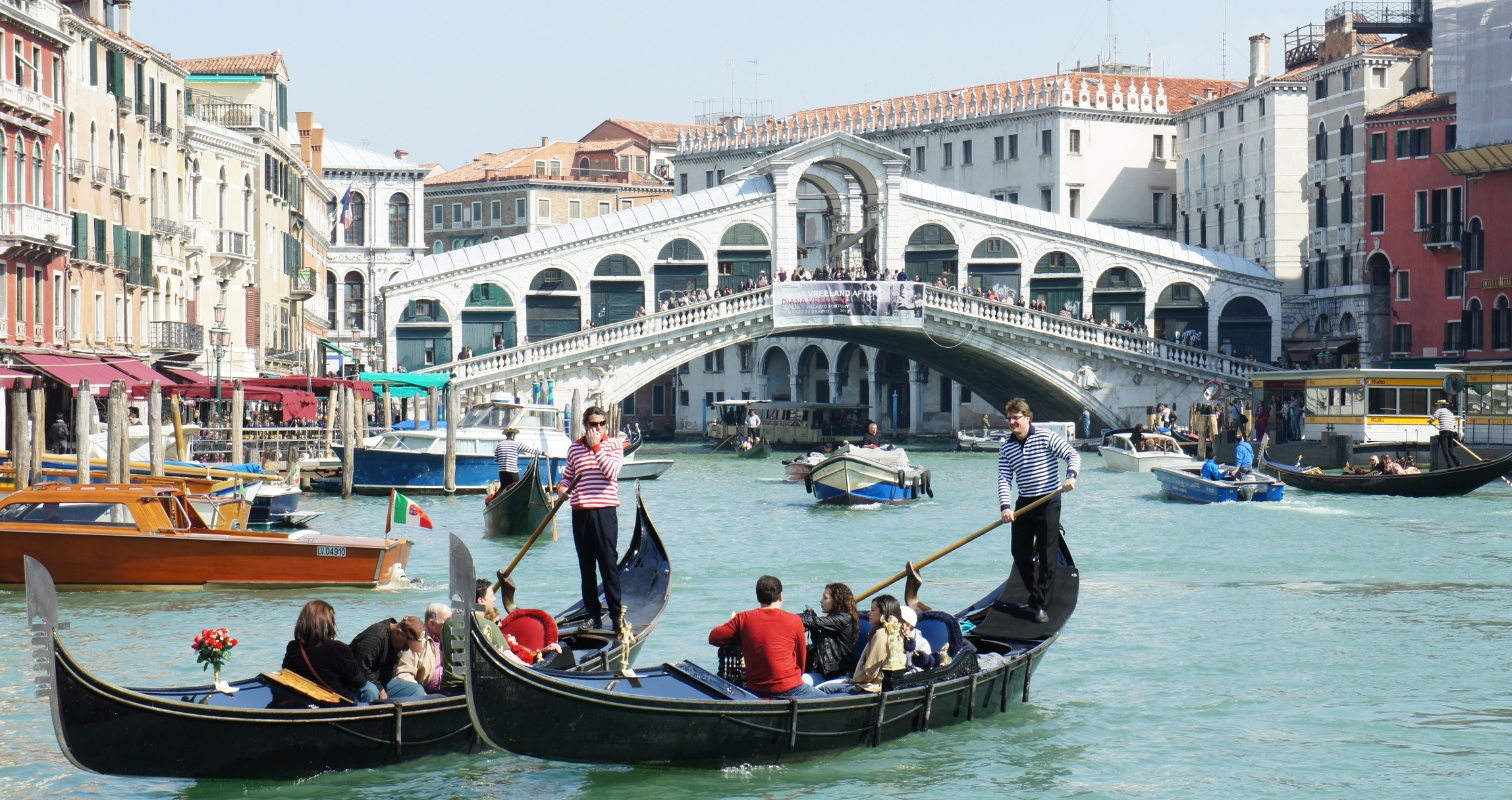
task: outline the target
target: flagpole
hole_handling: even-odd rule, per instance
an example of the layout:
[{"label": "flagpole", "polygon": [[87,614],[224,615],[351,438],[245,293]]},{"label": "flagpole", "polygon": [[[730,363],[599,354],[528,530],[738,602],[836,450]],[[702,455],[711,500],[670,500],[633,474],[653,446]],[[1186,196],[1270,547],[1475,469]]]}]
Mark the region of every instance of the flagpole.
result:
[{"label": "flagpole", "polygon": [[385,536],[385,543],[390,537],[393,520],[393,511],[395,503],[396,489],[391,487],[391,492],[388,507],[388,512],[386,517]]}]

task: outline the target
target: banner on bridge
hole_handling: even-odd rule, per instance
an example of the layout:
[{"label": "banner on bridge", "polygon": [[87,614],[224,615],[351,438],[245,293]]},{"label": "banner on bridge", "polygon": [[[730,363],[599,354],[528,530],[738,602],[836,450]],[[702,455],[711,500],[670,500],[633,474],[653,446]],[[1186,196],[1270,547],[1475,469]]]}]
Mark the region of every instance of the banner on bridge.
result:
[{"label": "banner on bridge", "polygon": [[924,285],[920,283],[887,281],[877,282],[842,282],[790,281],[776,283],[773,288],[774,327],[810,327],[828,325],[859,325],[905,327],[923,327]]}]

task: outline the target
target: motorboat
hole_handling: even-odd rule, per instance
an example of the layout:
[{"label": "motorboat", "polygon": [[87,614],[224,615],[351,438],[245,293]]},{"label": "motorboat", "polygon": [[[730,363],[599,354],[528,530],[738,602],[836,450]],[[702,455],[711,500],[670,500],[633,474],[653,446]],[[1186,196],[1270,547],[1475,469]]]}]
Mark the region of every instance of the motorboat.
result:
[{"label": "motorboat", "polygon": [[1118,433],[1109,435],[1097,451],[1103,456],[1106,466],[1112,470],[1124,472],[1150,472],[1157,466],[1180,466],[1189,465],[1194,461],[1190,455],[1182,451],[1179,443],[1171,437],[1156,433],[1142,433],[1143,445],[1137,446],[1132,441],[1133,433]]},{"label": "motorboat", "polygon": [[[1201,476],[1202,464],[1189,466],[1158,466],[1152,470],[1166,495],[1174,499],[1198,503],[1241,502],[1275,502],[1283,499],[1285,484],[1277,479],[1253,470],[1244,480],[1209,480]],[[1220,467],[1227,474],[1232,468]]]},{"label": "motorboat", "polygon": [[787,482],[805,482],[811,473],[813,468],[827,458],[828,454],[816,451],[784,462],[784,477]]},{"label": "motorboat", "polygon": [[909,463],[905,450],[891,445],[876,447],[862,447],[845,444],[814,467],[805,482],[806,488],[822,504],[853,505],[909,502],[927,494],[933,498],[929,470]]},{"label": "motorboat", "polygon": [[[960,451],[997,453],[1010,433],[1006,428],[982,428],[957,431],[955,450]],[[1045,422],[1035,421],[1031,423],[1037,428],[1048,429],[1070,442],[1075,441],[1075,422]]]},{"label": "motorboat", "polygon": [[635,480],[655,480],[671,468],[675,464],[675,459],[639,459],[632,455],[626,458],[621,468],[619,478],[626,481]]},{"label": "motorboat", "polygon": [[180,486],[143,484],[71,484],[51,483],[15,492],[0,501],[0,586],[19,587],[24,581],[21,556],[32,556],[44,564],[60,584],[73,587],[133,587],[174,588],[212,585],[261,587],[326,586],[374,587],[403,574],[403,566],[409,562],[411,543],[404,539],[322,535],[308,530],[289,533],[218,528],[206,522]]}]

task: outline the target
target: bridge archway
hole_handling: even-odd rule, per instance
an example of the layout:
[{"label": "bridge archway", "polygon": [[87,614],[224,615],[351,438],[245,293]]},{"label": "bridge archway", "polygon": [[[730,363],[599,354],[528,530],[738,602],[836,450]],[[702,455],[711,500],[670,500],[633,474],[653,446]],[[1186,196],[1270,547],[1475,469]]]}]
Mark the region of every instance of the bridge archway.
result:
[{"label": "bridge archway", "polygon": [[743,281],[755,282],[764,272],[771,281],[772,254],[769,235],[755,224],[750,222],[738,222],[726,229],[721,238],[718,254],[718,286],[722,289],[737,289]]},{"label": "bridge archway", "polygon": [[450,363],[452,359],[452,329],[449,315],[438,300],[421,298],[409,301],[395,327],[398,365],[406,371],[416,371],[426,367]]},{"label": "bridge archway", "polygon": [[1259,363],[1269,363],[1271,359],[1272,319],[1262,301],[1250,296],[1239,296],[1230,300],[1224,305],[1218,321],[1217,342],[1218,351],[1237,358],[1253,357]]},{"label": "bridge archway", "polygon": [[766,399],[786,401],[792,401],[792,367],[787,353],[782,347],[773,345],[764,352],[761,361],[761,372],[767,389]]},{"label": "bridge archway", "polygon": [[1044,303],[1045,310],[1051,313],[1069,312],[1072,317],[1081,318],[1083,299],[1083,282],[1079,263],[1071,254],[1058,250],[1053,250],[1044,254],[1036,264],[1029,288],[1032,301]]},{"label": "bridge archway", "polygon": [[591,319],[594,326],[601,327],[634,318],[639,310],[645,306],[645,287],[639,266],[631,257],[623,254],[612,254],[601,259],[595,267],[593,279],[590,283],[590,299]]},{"label": "bridge archway", "polygon": [[995,291],[1001,299],[1007,300],[1010,294],[1016,301],[1022,290],[1022,266],[1019,252],[1011,242],[1001,237],[990,237],[978,243],[973,250],[967,269],[967,280],[969,288],[975,291]]},{"label": "bridge archway", "polygon": [[1130,322],[1137,326],[1143,324],[1145,313],[1145,292],[1143,283],[1137,273],[1128,266],[1111,266],[1099,275],[1092,296],[1092,315],[1098,323],[1106,320],[1116,324]]},{"label": "bridge archway", "polygon": [[581,330],[581,301],[575,281],[566,270],[556,267],[549,267],[538,272],[531,280],[529,293],[526,298],[526,335],[531,342],[538,342]]},{"label": "bridge archway", "polygon": [[698,244],[687,238],[677,238],[668,242],[661,248],[653,265],[654,305],[659,308],[674,297],[707,288],[709,283],[707,259]]},{"label": "bridge archway", "polygon": [[1201,290],[1191,283],[1179,282],[1170,285],[1163,289],[1155,304],[1153,335],[1160,340],[1172,341],[1189,331],[1194,331],[1199,335],[1197,347],[1208,349],[1207,335],[1208,309],[1206,300]]},{"label": "bridge archway", "polygon": [[958,249],[956,239],[943,225],[931,223],[921,226],[913,231],[904,250],[905,269],[912,279],[932,285],[939,277],[944,277],[950,287],[958,286]]},{"label": "bridge archway", "polygon": [[516,346],[516,310],[511,297],[503,287],[490,283],[479,283],[472,286],[465,305],[461,313],[463,346],[470,347],[476,356]]},{"label": "bridge archway", "polygon": [[831,363],[828,354],[818,344],[809,344],[799,355],[798,363],[797,384],[800,394],[795,400],[823,403],[832,402],[832,392],[829,377]]}]

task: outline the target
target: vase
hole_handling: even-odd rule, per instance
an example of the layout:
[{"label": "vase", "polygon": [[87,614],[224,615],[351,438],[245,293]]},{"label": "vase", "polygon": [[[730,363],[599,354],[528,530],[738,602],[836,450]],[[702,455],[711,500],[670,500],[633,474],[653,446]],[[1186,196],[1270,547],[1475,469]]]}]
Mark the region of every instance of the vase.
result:
[{"label": "vase", "polygon": [[230,695],[238,691],[237,687],[233,687],[221,679],[221,669],[220,665],[214,665],[213,687],[219,692]]}]

